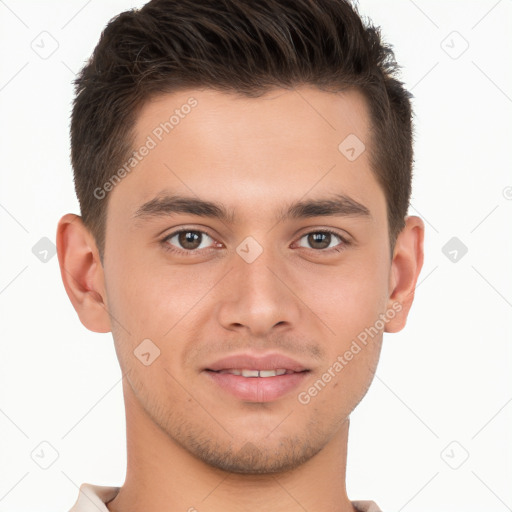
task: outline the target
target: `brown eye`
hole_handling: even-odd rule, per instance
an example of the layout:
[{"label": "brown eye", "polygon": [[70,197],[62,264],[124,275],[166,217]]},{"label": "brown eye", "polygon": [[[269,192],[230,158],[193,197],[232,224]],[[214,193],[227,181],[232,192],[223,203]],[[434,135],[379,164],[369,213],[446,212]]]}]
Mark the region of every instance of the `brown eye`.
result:
[{"label": "brown eye", "polygon": [[302,236],[301,239],[306,239],[307,245],[301,245],[299,246],[322,251],[326,251],[328,249],[334,249],[340,246],[348,245],[348,242],[340,235],[332,231],[313,231]]},{"label": "brown eye", "polygon": [[177,234],[177,239],[182,248],[186,249],[193,250],[197,249],[200,245],[201,240],[203,235],[195,232],[184,231]]},{"label": "brown eye", "polygon": [[180,230],[169,235],[162,241],[168,246],[172,246],[168,249],[185,252],[189,252],[203,249],[209,245],[202,243],[208,239],[213,240],[207,233],[197,230]]}]

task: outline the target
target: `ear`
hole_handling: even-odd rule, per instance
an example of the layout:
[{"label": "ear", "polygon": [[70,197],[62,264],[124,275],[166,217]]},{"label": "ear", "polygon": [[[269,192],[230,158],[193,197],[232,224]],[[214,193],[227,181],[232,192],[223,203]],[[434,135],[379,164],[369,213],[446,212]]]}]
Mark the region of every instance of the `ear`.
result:
[{"label": "ear", "polygon": [[61,275],[66,292],[76,311],[82,324],[88,329],[94,332],[105,333],[111,331],[110,318],[107,305],[103,270],[94,238],[83,223],[81,217],[73,214],[66,214],[59,221],[56,235],[57,251]]},{"label": "ear", "polygon": [[424,255],[423,246],[425,228],[422,219],[416,216],[408,216],[405,220],[405,226],[398,236],[396,242],[391,267],[389,287],[390,293],[387,306],[387,311],[394,311],[395,315],[386,322],[385,332],[398,332],[404,328],[414,297],[416,283],[423,264]]}]

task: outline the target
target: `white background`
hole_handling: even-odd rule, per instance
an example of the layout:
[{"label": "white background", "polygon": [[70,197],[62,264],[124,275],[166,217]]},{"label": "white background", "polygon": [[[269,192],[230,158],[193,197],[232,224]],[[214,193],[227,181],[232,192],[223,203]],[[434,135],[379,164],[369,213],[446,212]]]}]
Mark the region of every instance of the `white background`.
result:
[{"label": "white background", "polygon": [[[352,415],[349,442],[347,489],[350,499],[374,499],[384,511],[512,511],[512,350],[512,226],[512,73],[510,63],[512,52],[512,1],[363,0],[359,9],[381,27],[386,40],[393,43],[406,85],[413,93],[416,119],[415,170],[411,211],[426,221],[425,262],[407,327],[399,334],[386,334],[377,374],[369,392]],[[120,371],[110,334],[91,333],[81,325],[62,285],[56,255],[43,264],[31,250],[45,236],[54,242],[58,219],[67,212],[79,213],[69,158],[69,118],[73,93],[72,80],[92,51],[107,20],[125,9],[143,6],[143,1],[115,0],[22,1],[0,0],[0,222],[2,246],[0,272],[1,349],[0,366],[0,512],[68,510],[77,498],[79,484],[122,485],[125,473],[125,424]],[[43,440],[52,445],[59,457],[48,469],[42,469],[30,456]],[[441,250],[455,236],[469,249],[464,256],[453,263]],[[45,36],[47,49],[58,43],[56,51],[44,60],[32,49]],[[45,457],[51,457],[51,449],[44,444]]]}]

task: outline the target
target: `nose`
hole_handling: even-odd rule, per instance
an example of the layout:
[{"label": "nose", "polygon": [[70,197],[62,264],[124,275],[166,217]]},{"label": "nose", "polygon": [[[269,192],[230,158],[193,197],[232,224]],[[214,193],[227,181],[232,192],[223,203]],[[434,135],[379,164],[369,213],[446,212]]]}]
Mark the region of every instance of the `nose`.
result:
[{"label": "nose", "polygon": [[288,328],[297,324],[300,314],[301,301],[294,292],[294,279],[290,270],[286,268],[282,257],[270,248],[266,248],[252,262],[250,258],[245,258],[237,253],[233,255],[233,267],[226,277],[221,295],[218,309],[219,321],[222,326],[229,330],[245,330],[252,336],[268,336],[272,330]]}]

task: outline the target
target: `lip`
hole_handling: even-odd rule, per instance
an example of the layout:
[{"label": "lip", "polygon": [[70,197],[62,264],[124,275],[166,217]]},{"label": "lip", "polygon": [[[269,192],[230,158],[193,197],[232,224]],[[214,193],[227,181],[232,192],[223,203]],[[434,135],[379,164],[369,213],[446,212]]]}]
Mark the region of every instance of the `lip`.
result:
[{"label": "lip", "polygon": [[224,374],[206,370],[204,374],[222,389],[239,399],[244,401],[255,402],[269,402],[277,400],[299,386],[299,385],[309,373],[309,371],[295,373],[272,377],[246,377],[229,374]]},{"label": "lip", "polygon": [[[234,355],[219,360],[209,365],[202,372],[215,384],[238,399],[251,402],[269,402],[274,401],[284,396],[300,385],[311,371],[299,362],[283,355],[274,353],[258,357],[247,354]],[[261,370],[284,369],[295,372],[272,377],[246,377],[225,373],[215,373],[227,369],[244,369]]]},{"label": "lip", "polygon": [[263,370],[284,369],[296,372],[301,372],[309,369],[292,358],[276,353],[272,353],[261,356],[257,356],[245,353],[247,354],[242,354],[234,355],[223,358],[205,367],[205,370],[210,370],[217,371],[236,368],[240,369]]}]

